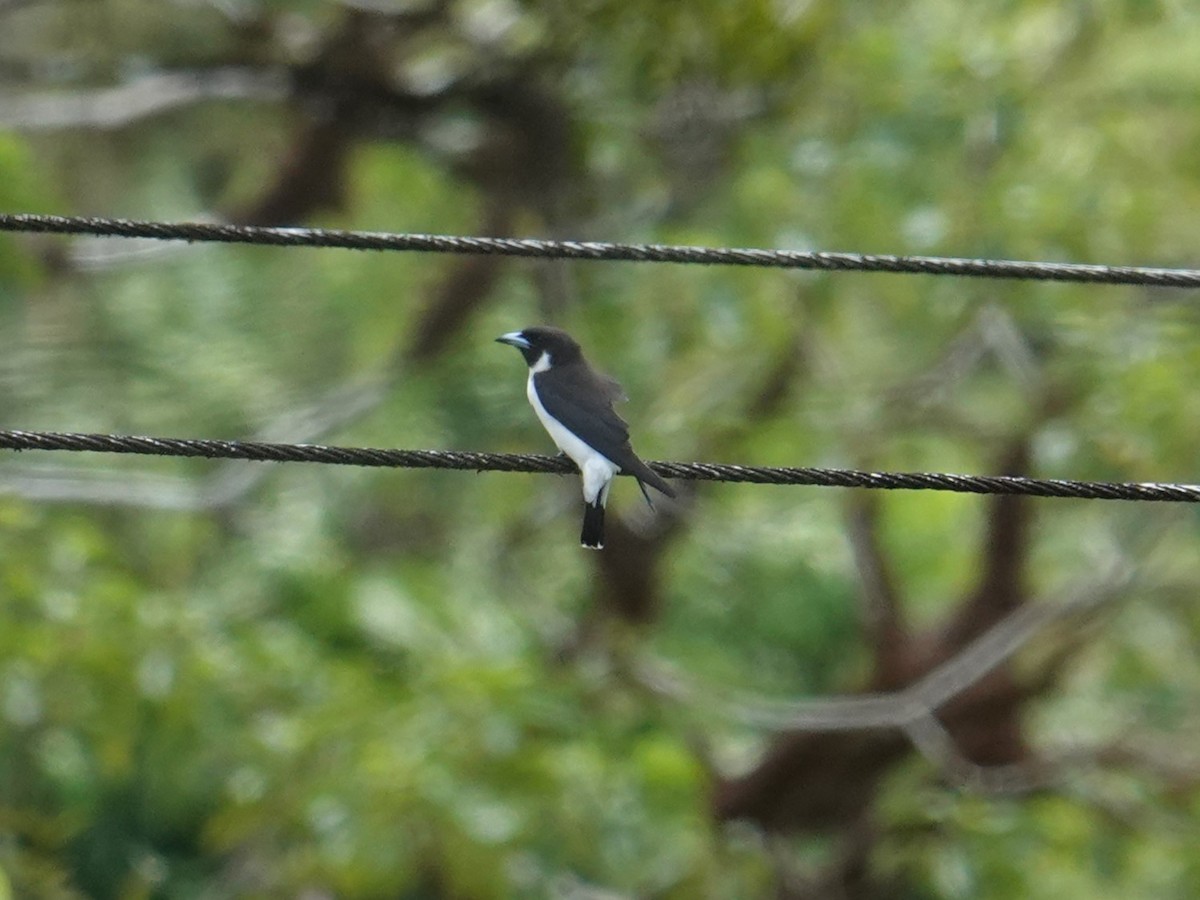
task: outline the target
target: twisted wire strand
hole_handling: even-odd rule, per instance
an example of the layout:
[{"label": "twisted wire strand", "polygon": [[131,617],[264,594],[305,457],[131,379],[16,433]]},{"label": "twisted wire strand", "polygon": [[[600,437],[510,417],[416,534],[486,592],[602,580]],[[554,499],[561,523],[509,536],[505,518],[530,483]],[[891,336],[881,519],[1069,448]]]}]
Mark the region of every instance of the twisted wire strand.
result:
[{"label": "twisted wire strand", "polygon": [[281,246],[300,246],[385,251],[409,251],[597,261],[615,261],[744,266],[829,271],[887,272],[896,273],[1186,288],[1200,288],[1200,270],[961,258],[716,247],[415,234],[205,223],[173,223],[104,218],[0,213],[0,231],[46,233]]},{"label": "twisted wire strand", "polygon": [[[578,471],[567,458],[539,455],[447,450],[378,449],[301,444],[6,430],[0,432],[0,449],[122,453],[143,455],[281,462],[299,462],[376,467],[449,469],[454,470],[568,474]],[[1200,503],[1200,485],[1177,483],[1107,482],[933,473],[894,473],[808,467],[749,466],[717,463],[660,461],[647,463],[662,476],[682,480],[783,485],[801,485],[896,490],[930,490],[980,494],[998,494],[1061,498]]]}]

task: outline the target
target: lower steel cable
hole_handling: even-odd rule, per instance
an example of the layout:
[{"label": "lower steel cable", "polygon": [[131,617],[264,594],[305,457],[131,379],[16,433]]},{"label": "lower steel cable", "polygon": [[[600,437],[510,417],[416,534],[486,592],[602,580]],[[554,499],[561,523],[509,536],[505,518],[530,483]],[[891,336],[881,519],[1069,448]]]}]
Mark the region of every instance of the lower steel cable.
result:
[{"label": "lower steel cable", "polygon": [[[161,456],[279,462],[301,462],[358,466],[565,474],[578,471],[567,458],[541,455],[442,450],[375,449],[319,445],[92,434],[4,430],[0,432],[0,449],[117,453]],[[1107,482],[933,473],[896,473],[805,467],[778,467],[696,462],[659,462],[647,463],[662,476],[683,480],[782,485],[798,485],[897,490],[930,490],[963,493],[1086,499],[1200,503],[1200,485],[1175,483]]]}]

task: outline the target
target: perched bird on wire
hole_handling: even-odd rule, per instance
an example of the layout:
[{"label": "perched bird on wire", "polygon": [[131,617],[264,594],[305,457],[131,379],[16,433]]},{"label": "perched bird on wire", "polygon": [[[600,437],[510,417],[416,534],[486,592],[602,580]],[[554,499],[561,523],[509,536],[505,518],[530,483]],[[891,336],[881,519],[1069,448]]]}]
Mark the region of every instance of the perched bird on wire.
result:
[{"label": "perched bird on wire", "polygon": [[653,505],[646,489],[647,484],[669,497],[676,497],[675,491],[632,452],[627,424],[613,409],[613,402],[626,399],[617,381],[594,370],[585,359],[579,344],[563,330],[547,326],[535,326],[500,336],[496,341],[518,348],[529,367],[527,396],[540,421],[562,453],[572,459],[581,472],[585,507],[581,537],[581,546],[591,549],[603,548],[604,512],[613,477],[618,471],[634,475],[648,504]]}]

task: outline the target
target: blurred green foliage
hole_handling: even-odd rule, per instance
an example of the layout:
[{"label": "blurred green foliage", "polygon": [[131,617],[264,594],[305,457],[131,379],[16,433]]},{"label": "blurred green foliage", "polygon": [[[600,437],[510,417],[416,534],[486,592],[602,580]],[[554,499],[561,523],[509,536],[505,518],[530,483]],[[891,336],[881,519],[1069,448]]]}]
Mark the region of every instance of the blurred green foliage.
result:
[{"label": "blurred green foliage", "polygon": [[[713,821],[713,778],[751,767],[771,738],[706,704],[654,698],[623,671],[629,656],[653,653],[710,683],[784,699],[860,688],[872,665],[840,491],[706,486],[660,563],[662,606],[640,627],[605,618],[596,560],[577,548],[577,485],[567,478],[100,458],[50,459],[24,454],[0,470],[0,898],[434,897],[617,896],[662,897],[803,896],[795,872],[821,871],[840,851],[829,834],[766,836],[751,826]],[[386,383],[382,398],[320,440],[382,446],[549,451],[523,397],[523,366],[492,337],[550,317],[572,330],[632,396],[625,413],[643,457],[978,472],[995,469],[1008,442],[1027,437],[1037,474],[1053,477],[1195,481],[1200,350],[1193,294],[1120,288],[636,265],[512,263],[431,359],[405,356],[461,260],[432,256],[4,237],[0,244],[3,427],[247,438],[364,384]],[[530,185],[495,185],[469,148],[488,117],[454,101],[414,129],[353,140],[341,202],[312,212],[315,225],[462,234],[484,230],[492,203],[510,206],[513,231],[583,238],[1191,266],[1200,196],[1200,17],[1183,3],[818,3],[783,0],[669,2],[404,2],[395,71],[426,85],[510,76],[555,96],[571,126],[570,179],[555,203],[530,201]],[[916,756],[888,775],[874,813],[870,876],[898,897],[1192,897],[1200,885],[1197,762],[1173,757],[1200,738],[1195,514],[1177,509],[1040,501],[1027,578],[1048,599],[1146,534],[1144,570],[1026,717],[1034,746],[1097,746],[1132,733],[1165,750],[1112,768],[1081,761],[1055,789],[1033,798],[983,798],[945,783]],[[18,110],[180,69],[297,67],[352,14],[353,3],[165,3],[46,0],[0,10],[0,59],[11,104],[0,107],[0,209],[176,219],[251,206],[286,167],[299,130],[328,111],[276,96],[189,102],[117,125],[39,126]],[[914,628],[940,623],[981,570],[987,506],[978,498],[905,493],[880,499],[880,532]],[[612,506],[635,526],[653,530],[631,485],[619,483]],[[776,371],[783,373],[776,398],[751,415]],[[203,485],[234,500],[205,506]],[[517,165],[537,185],[538,161]]]}]

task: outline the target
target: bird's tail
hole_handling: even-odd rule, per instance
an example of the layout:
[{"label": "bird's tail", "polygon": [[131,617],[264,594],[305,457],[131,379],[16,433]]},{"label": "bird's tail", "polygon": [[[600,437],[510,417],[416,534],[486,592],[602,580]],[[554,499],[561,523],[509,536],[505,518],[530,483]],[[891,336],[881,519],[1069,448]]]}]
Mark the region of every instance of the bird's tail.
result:
[{"label": "bird's tail", "polygon": [[594,503],[585,503],[585,507],[581,537],[581,546],[590,549],[602,549],[604,537],[604,521],[605,509],[598,495]]}]

